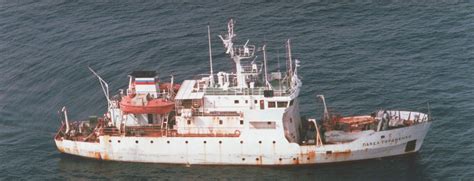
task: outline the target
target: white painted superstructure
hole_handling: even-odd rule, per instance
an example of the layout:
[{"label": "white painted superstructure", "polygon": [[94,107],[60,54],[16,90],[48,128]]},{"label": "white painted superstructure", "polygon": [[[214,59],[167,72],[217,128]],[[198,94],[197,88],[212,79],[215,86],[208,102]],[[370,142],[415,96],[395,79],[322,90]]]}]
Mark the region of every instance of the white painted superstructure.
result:
[{"label": "white painted superstructure", "polygon": [[[299,61],[291,58],[290,40],[287,41],[287,71],[267,73],[266,46],[258,47],[247,42],[243,45],[234,45],[234,20],[229,20],[227,34],[220,37],[231,59],[235,64],[235,72],[213,72],[211,59],[211,74],[201,75],[193,79],[183,81],[179,88],[175,88],[174,82],[167,86],[161,86],[151,72],[132,73],[127,94],[112,98],[108,98],[108,89],[103,89],[110,106],[108,112],[102,119],[93,118],[88,121],[63,124],[55,138],[56,145],[61,152],[80,156],[106,160],[161,163],[188,164],[279,165],[324,163],[367,159],[398,155],[419,151],[431,123],[430,117],[424,113],[404,111],[379,111],[369,116],[339,117],[331,116],[325,110],[324,119],[318,123],[314,119],[302,120],[299,111],[298,95],[302,84],[298,76]],[[160,109],[174,103],[174,109],[149,112],[148,102],[153,102]],[[125,98],[135,101],[128,104],[123,103]],[[98,77],[104,87],[105,81]]]}]

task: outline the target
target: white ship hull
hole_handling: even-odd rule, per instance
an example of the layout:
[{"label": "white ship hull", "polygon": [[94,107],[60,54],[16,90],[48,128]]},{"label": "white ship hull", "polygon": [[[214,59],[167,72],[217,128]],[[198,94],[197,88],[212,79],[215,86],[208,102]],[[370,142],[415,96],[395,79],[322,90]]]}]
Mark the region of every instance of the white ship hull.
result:
[{"label": "white ship hull", "polygon": [[[431,115],[418,112],[381,110],[370,115],[343,117],[329,115],[323,95],[318,95],[324,103],[324,117],[320,126],[314,119],[303,120],[300,115],[298,97],[302,84],[298,74],[299,60],[292,60],[290,39],[286,44],[286,72],[267,72],[266,45],[259,47],[246,43],[242,45],[234,45],[234,21],[230,19],[227,35],[219,36],[235,66],[235,72],[213,72],[211,59],[211,70],[209,75],[200,75],[190,80],[185,80],[179,85],[175,85],[172,77],[169,83],[160,82],[157,71],[133,71],[129,76],[129,88],[113,97],[109,96],[108,85],[94,70],[90,69],[97,77],[107,99],[107,113],[101,118],[93,117],[86,121],[69,123],[65,107],[63,125],[59,130],[55,140],[58,150],[64,153],[103,160],[181,164],[228,165],[286,165],[328,163],[368,159],[399,155],[416,152],[420,149],[431,122]],[[263,60],[258,61],[257,54],[263,54]]]},{"label": "white ship hull", "polygon": [[[285,138],[272,138],[264,137],[258,138],[243,134],[239,137],[232,138],[224,137],[119,137],[100,136],[98,143],[85,142],[66,140],[55,140],[59,151],[69,154],[103,160],[108,160],[134,162],[185,164],[222,165],[286,165],[327,163],[360,160],[377,158],[400,155],[416,152],[420,149],[431,122],[425,122],[413,126],[377,132],[349,143],[335,144],[319,146],[311,145],[302,145],[287,142]],[[407,150],[407,142],[417,140],[412,150]]]}]

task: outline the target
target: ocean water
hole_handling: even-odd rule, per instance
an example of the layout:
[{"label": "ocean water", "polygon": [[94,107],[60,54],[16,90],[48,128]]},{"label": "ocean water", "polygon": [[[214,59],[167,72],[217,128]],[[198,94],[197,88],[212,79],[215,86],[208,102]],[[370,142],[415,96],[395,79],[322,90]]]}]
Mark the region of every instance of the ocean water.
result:
[{"label": "ocean water", "polygon": [[[118,179],[122,180],[149,179],[220,179],[355,180],[474,180],[474,52],[474,4],[468,1],[354,1],[332,2],[323,1],[285,2],[203,1],[154,2],[144,1],[105,1],[73,2],[57,0],[37,1],[12,1],[0,0],[0,177],[7,180],[30,179],[48,180],[55,179]],[[301,61],[300,73],[304,87],[300,95],[302,115],[318,118],[322,115],[321,103],[315,99],[315,94],[324,94],[330,109],[344,115],[366,114],[380,108],[426,111],[429,101],[434,121],[420,152],[415,155],[336,164],[290,167],[192,166],[99,161],[60,154],[55,148],[53,137],[60,124],[57,112],[63,105],[68,106],[70,119],[80,120],[92,115],[102,115],[106,108],[106,102],[97,81],[86,67],[91,66],[109,82],[112,94],[127,85],[127,74],[133,70],[157,70],[165,80],[172,73],[178,81],[191,78],[195,75],[208,72],[207,25],[211,25],[215,71],[233,69],[232,63],[226,56],[217,35],[226,31],[226,22],[231,17],[235,18],[238,41],[244,44],[247,39],[258,45],[268,44],[270,69],[284,69],[284,41],[291,38],[294,57]]]}]

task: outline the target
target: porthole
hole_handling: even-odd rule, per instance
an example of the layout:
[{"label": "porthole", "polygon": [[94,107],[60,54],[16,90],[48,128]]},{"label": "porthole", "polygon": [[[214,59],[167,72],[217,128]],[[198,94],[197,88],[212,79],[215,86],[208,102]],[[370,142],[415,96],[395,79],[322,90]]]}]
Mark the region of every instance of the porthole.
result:
[{"label": "porthole", "polygon": [[294,161],[296,161],[296,158],[293,158]]},{"label": "porthole", "polygon": [[241,144],[243,144],[243,141],[240,141]]},{"label": "porthole", "polygon": [[152,140],[149,142],[152,144],[155,142]]},{"label": "porthole", "polygon": [[206,142],[208,141],[203,141],[204,144],[208,143]]},{"label": "porthole", "polygon": [[112,141],[112,140],[108,140],[110,144]]},{"label": "porthole", "polygon": [[219,141],[219,144],[222,144],[222,141]]},{"label": "porthole", "polygon": [[259,144],[262,144],[262,141],[259,141]]},{"label": "porthole", "polygon": [[188,144],[188,141],[185,141],[186,144]]},{"label": "porthole", "polygon": [[119,143],[122,141],[118,140],[118,144]]},{"label": "porthole", "polygon": [[259,158],[256,158],[256,161],[259,161]]},{"label": "porthole", "polygon": [[240,125],[243,125],[244,123],[244,121],[242,120],[240,120]]},{"label": "porthole", "polygon": [[138,144],[140,142],[137,140],[134,142]]},{"label": "porthole", "polygon": [[308,157],[307,160],[310,160],[310,157]]},{"label": "porthole", "polygon": [[187,120],[187,124],[190,125],[191,124],[191,120]]},{"label": "porthole", "polygon": [[171,142],[168,140],[167,143],[168,144]]},{"label": "porthole", "polygon": [[273,141],[273,144],[276,144],[276,141]]},{"label": "porthole", "polygon": [[221,120],[219,120],[219,124],[222,125],[223,123],[223,121]]},{"label": "porthole", "polygon": [[282,161],[282,158],[279,158],[279,161]]},{"label": "porthole", "polygon": [[242,161],[245,161],[245,158],[242,158]]}]

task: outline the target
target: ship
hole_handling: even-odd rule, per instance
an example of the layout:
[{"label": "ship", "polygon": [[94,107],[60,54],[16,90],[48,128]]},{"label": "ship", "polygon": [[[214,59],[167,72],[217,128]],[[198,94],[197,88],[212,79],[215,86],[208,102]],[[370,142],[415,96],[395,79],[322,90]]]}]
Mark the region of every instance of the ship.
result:
[{"label": "ship", "polygon": [[213,72],[210,30],[208,26],[210,72],[192,78],[177,84],[172,76],[168,82],[162,81],[157,71],[134,71],[129,74],[129,84],[126,90],[120,90],[117,95],[109,96],[108,83],[89,67],[90,71],[97,77],[107,101],[107,112],[102,116],[92,116],[82,121],[69,121],[66,106],[61,109],[61,125],[54,139],[57,149],[62,153],[101,160],[194,165],[296,165],[329,163],[373,159],[415,153],[419,151],[432,122],[431,114],[415,111],[389,110],[380,109],[366,115],[342,116],[329,112],[323,95],[317,95],[314,102],[322,101],[324,109],[322,119],[307,119],[300,115],[299,98],[302,82],[298,74],[300,61],[292,57],[290,39],[284,43],[286,67],[284,71],[267,72],[267,59],[266,42],[261,46],[251,45],[248,40],[242,45],[234,44],[236,37],[234,31],[235,21],[231,18],[227,25],[227,32],[218,36],[222,41],[226,53],[235,65],[234,72]]}]

